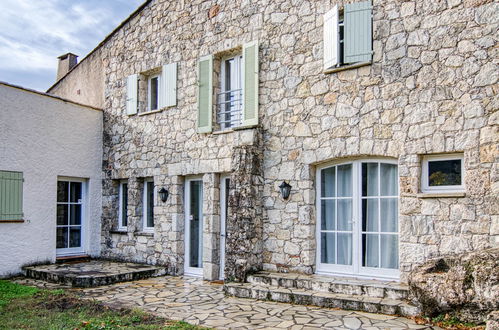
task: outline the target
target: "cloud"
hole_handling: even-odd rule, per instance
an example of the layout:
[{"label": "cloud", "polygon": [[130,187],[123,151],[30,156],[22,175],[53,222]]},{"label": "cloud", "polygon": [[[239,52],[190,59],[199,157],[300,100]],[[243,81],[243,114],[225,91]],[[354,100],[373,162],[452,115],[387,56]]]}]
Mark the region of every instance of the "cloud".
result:
[{"label": "cloud", "polygon": [[57,63],[56,57],[70,51],[77,54],[82,58],[90,51],[125,18],[141,4],[142,0],[125,1],[121,0],[87,0],[83,1],[53,0],[36,1],[30,0],[2,0],[0,11],[0,80],[9,72],[8,76],[17,71],[19,75],[18,83],[24,79],[28,84],[22,84],[23,86],[40,89],[41,85],[35,86],[29,86],[29,77],[31,73],[39,75],[43,72],[51,72],[43,89],[53,84]]}]

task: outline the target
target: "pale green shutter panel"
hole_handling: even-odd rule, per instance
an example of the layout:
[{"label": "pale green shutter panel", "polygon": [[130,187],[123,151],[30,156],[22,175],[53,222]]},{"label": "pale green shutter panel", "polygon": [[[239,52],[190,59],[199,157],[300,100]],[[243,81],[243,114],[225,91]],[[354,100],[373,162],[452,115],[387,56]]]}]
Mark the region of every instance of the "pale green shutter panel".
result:
[{"label": "pale green shutter panel", "polygon": [[213,86],[213,56],[211,55],[200,58],[198,65],[198,133],[207,133],[212,131]]},{"label": "pale green shutter panel", "polygon": [[372,5],[370,1],[347,4],[346,3],[344,13],[344,63],[370,62],[372,58]]},{"label": "pale green shutter panel", "polygon": [[160,101],[160,108],[167,107],[176,106],[177,102],[177,63],[172,63],[163,66],[162,70],[160,86],[161,86]]},{"label": "pale green shutter panel", "polygon": [[134,74],[127,77],[127,91],[126,108],[126,112],[128,115],[132,115],[137,113],[138,99],[137,101],[138,95],[138,74]]},{"label": "pale green shutter panel", "polygon": [[259,63],[258,59],[259,47],[258,41],[253,41],[244,45],[243,48],[243,115],[242,126],[251,126],[258,125],[258,109],[259,101],[258,97],[259,73]]},{"label": "pale green shutter panel", "polygon": [[324,53],[324,69],[328,69],[334,67],[338,64],[338,7],[336,4],[333,8],[324,15],[323,31]]},{"label": "pale green shutter panel", "polygon": [[23,220],[23,172],[0,171],[0,221],[5,220]]}]

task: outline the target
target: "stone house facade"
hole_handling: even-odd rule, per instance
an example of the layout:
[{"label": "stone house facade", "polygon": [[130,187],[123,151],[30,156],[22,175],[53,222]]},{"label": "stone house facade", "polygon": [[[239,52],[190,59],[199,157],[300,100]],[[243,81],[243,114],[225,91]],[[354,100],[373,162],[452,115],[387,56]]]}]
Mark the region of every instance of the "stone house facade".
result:
[{"label": "stone house facade", "polygon": [[[429,258],[499,246],[498,88],[497,51],[498,4],[488,0],[404,1],[399,0],[363,2],[321,0],[229,1],[157,1],[147,1],[115,30],[98,47],[49,89],[50,93],[104,108],[103,194],[101,252],[102,257],[166,265],[171,274],[196,274],[208,279],[244,280],[246,273],[257,270],[286,272],[338,274],[405,281],[413,268]],[[284,181],[291,185],[290,197],[284,200],[279,187]],[[162,187],[170,194],[164,203],[159,196]]]}]

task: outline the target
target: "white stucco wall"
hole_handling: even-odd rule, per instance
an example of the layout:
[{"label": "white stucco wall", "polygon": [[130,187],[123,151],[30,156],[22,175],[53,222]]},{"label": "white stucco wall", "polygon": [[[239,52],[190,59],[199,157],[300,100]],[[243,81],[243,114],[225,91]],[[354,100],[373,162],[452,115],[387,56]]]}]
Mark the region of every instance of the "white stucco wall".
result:
[{"label": "white stucco wall", "polygon": [[0,170],[20,171],[24,174],[23,201],[24,223],[0,223],[0,278],[21,271],[21,266],[37,262],[56,261],[56,203],[57,179],[62,176],[87,179],[86,224],[84,235],[84,251],[94,257],[100,254],[101,186],[102,140],[102,111],[6,85],[0,83]]}]

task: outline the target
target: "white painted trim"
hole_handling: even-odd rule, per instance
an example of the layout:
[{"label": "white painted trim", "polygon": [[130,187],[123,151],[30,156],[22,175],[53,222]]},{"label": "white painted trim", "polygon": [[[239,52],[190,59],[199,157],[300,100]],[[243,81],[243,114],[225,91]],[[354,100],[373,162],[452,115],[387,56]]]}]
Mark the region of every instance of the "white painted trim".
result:
[{"label": "white painted trim", "polygon": [[[464,177],[465,179],[464,154],[462,153],[454,153],[452,154],[428,155],[423,156],[422,162],[421,185],[421,191],[424,193],[447,193],[464,192],[466,191],[465,182]],[[443,186],[430,187],[428,173],[429,169],[428,164],[432,161],[445,161],[448,160],[461,160],[461,185]]]},{"label": "white painted trim", "polygon": [[[190,228],[189,224],[190,218],[189,219],[190,209],[190,182],[195,181],[201,181],[202,184],[201,189],[201,213],[200,230],[202,234],[203,234],[204,216],[203,210],[204,191],[203,193],[204,186],[203,179],[199,176],[194,177],[190,177],[185,179],[184,198],[184,208],[185,212],[184,217],[184,226],[185,230],[184,237],[184,274],[192,276],[201,277],[203,276],[203,267],[189,267],[190,245]],[[203,235],[201,237],[199,247],[202,251],[203,243]]]},{"label": "white painted trim", "polygon": [[[363,162],[372,162],[392,164],[398,165],[397,161],[392,159],[376,158],[361,158],[363,159],[336,161],[320,165],[316,169],[316,212],[317,216],[316,229],[316,273],[326,275],[336,275],[367,278],[399,280],[400,274],[399,269],[388,269],[380,268],[362,267],[362,250],[361,246],[362,242],[362,190],[361,171]],[[321,263],[321,202],[324,198],[321,198],[321,171],[331,167],[346,164],[352,164],[352,256],[352,266],[345,265],[325,264]],[[399,225],[398,239],[399,257],[400,255],[400,227]],[[399,198],[399,196],[384,196],[381,198]],[[397,187],[399,187],[399,178],[397,178]],[[336,198],[326,198],[327,199],[343,199],[334,197]],[[378,168],[378,178],[379,176],[379,166]]]},{"label": "white painted trim", "polygon": [[[64,177],[60,176],[62,177],[57,177],[57,182],[77,182],[82,183],[81,188],[82,190],[81,203],[62,203],[67,205],[72,204],[81,204],[81,224],[80,228],[81,232],[80,243],[80,247],[68,248],[56,248],[56,257],[64,256],[84,254],[88,248],[86,240],[87,234],[86,232],[87,228],[87,214],[89,214],[88,209],[88,202],[87,198],[88,194],[88,179],[80,178]],[[57,206],[59,203],[56,196],[56,218],[57,216]],[[56,234],[58,229],[57,218],[55,219],[56,229]],[[56,235],[55,247],[57,245],[57,233]],[[70,183],[67,188],[70,189]],[[57,195],[57,189],[56,192]]]},{"label": "white painted trim", "polygon": [[[128,231],[127,230],[127,226],[124,226],[123,223],[123,185],[127,185],[128,187],[128,180],[121,180],[119,183],[119,192],[118,197],[119,201],[118,206],[118,230]],[[127,211],[128,209],[128,204],[127,206]]]},{"label": "white painted trim", "polygon": [[223,174],[220,178],[220,241],[219,239],[220,245],[220,279],[224,280],[225,257],[226,255],[226,225],[227,213],[226,211],[228,206],[227,203],[227,197],[226,193],[227,187],[227,180],[230,180],[230,174]]},{"label": "white painted trim", "polygon": [[[148,199],[147,197],[149,192],[147,188],[147,183],[152,181],[153,185],[153,205],[156,205],[156,187],[155,187],[153,178],[145,178],[143,181],[143,187],[142,191],[143,195],[142,202],[142,215],[143,231],[146,232],[154,232],[154,226],[150,227],[147,226],[147,214],[149,210],[148,209]],[[154,208],[153,210],[153,223],[154,221]]]}]

